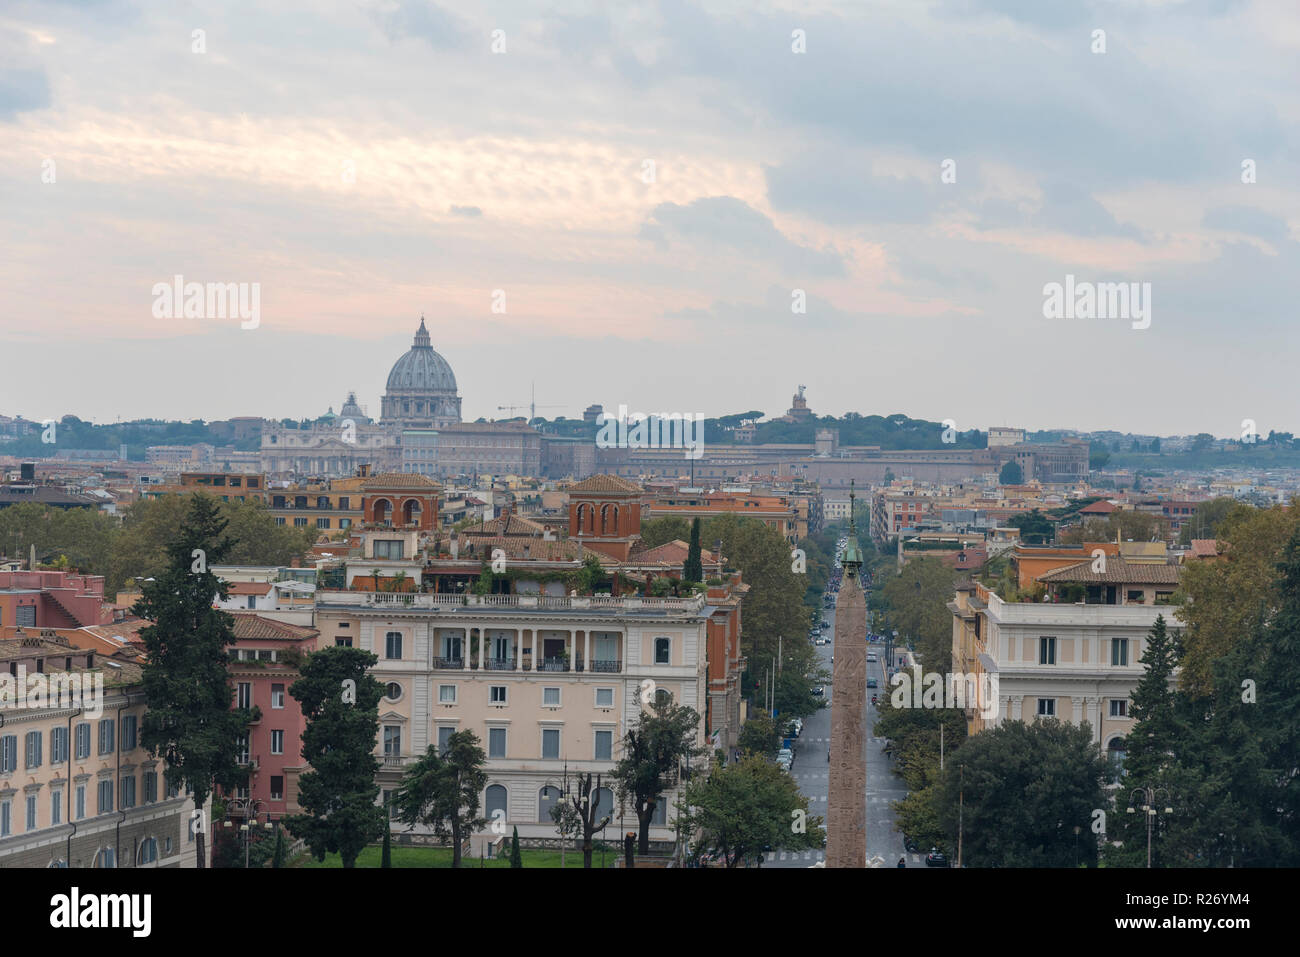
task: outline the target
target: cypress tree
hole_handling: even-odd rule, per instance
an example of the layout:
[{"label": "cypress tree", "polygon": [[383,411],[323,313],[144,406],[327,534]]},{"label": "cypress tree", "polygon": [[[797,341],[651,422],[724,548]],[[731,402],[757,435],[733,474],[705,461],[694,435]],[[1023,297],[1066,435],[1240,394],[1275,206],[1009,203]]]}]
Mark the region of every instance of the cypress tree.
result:
[{"label": "cypress tree", "polygon": [[699,582],[703,580],[700,537],[701,533],[701,523],[699,517],[695,517],[692,522],[691,533],[688,555],[683,568],[683,582]]},{"label": "cypress tree", "polygon": [[513,828],[510,856],[510,868],[522,868],[522,862],[518,836],[517,826]]},{"label": "cypress tree", "polygon": [[391,868],[391,827],[386,820],[386,825],[384,828],[381,861],[381,868]]}]

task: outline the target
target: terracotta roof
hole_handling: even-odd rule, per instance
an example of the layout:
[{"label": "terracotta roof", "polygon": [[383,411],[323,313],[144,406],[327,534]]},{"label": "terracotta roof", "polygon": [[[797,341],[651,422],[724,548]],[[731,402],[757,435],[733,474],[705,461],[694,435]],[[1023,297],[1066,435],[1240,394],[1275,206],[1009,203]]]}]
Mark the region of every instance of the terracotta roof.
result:
[{"label": "terracotta roof", "polygon": [[250,613],[233,612],[232,616],[235,620],[234,628],[235,638],[242,640],[277,640],[300,641],[317,637],[318,631],[314,628],[290,624]]},{"label": "terracotta roof", "polygon": [[614,475],[603,474],[593,476],[569,487],[568,492],[627,493],[642,493],[643,489],[639,485]]},{"label": "terracotta roof", "polygon": [[251,582],[232,582],[228,584],[228,594],[232,596],[239,595],[255,595],[259,596],[268,594],[273,586],[269,583]]},{"label": "terracotta roof", "polygon": [[363,491],[393,489],[401,489],[424,490],[432,491],[441,489],[441,485],[426,476],[413,473],[390,472],[371,476],[364,480],[362,487]]},{"label": "terracotta roof", "polygon": [[462,530],[462,534],[471,534],[477,536],[488,535],[540,537],[545,531],[545,527],[520,515],[509,514],[468,527]]},{"label": "terracotta roof", "polygon": [[1213,557],[1219,555],[1218,542],[1214,539],[1191,539],[1190,543],[1192,557],[1199,558]]},{"label": "terracotta roof", "polygon": [[1038,581],[1046,583],[1139,584],[1175,584],[1179,582],[1180,568],[1175,565],[1125,562],[1122,558],[1110,557],[1106,559],[1104,572],[1093,571],[1093,561],[1089,560],[1048,572],[1038,577]]},{"label": "terracotta roof", "polygon": [[[633,552],[628,559],[628,564],[665,564],[678,566],[684,563],[689,554],[689,543],[681,540],[674,540],[655,547]],[[715,559],[711,551],[701,548],[701,563],[714,563]]]},{"label": "terracotta roof", "polygon": [[458,560],[491,560],[493,549],[501,548],[507,559],[522,561],[551,562],[577,562],[589,555],[594,555],[605,564],[618,564],[615,560],[596,551],[583,547],[576,539],[548,540],[539,538],[507,537],[474,537],[472,541],[474,548],[472,554],[468,550],[469,543],[462,532],[458,547]]},{"label": "terracotta roof", "polygon": [[1117,510],[1117,506],[1107,501],[1102,500],[1094,503],[1080,510],[1078,514],[1108,514]]}]

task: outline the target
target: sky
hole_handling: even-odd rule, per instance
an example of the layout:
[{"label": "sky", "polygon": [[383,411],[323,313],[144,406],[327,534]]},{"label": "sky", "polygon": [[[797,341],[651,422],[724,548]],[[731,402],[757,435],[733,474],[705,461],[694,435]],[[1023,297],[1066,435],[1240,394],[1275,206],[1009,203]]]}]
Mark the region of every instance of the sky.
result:
[{"label": "sky", "polygon": [[[339,409],[349,389],[377,417],[387,375],[424,316],[435,348],[455,370],[465,419],[505,417],[535,394],[539,415],[577,417],[591,402],[632,411],[783,414],[800,383],[814,413],[905,414],[982,430],[992,425],[1230,436],[1250,417],[1260,430],[1300,431],[1295,398],[1300,258],[1300,10],[1293,0],[879,0],[433,3],[422,0],[171,2],[0,0],[0,414],[81,419],[303,417]],[[1135,283],[1147,316],[1046,315],[1049,284]],[[257,288],[257,320],[169,312],[159,298],[175,280]]]}]

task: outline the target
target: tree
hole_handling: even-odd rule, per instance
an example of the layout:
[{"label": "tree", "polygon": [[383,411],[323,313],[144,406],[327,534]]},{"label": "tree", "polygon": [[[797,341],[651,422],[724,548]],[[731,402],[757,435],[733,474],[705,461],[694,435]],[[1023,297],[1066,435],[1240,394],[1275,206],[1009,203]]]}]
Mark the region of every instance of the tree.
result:
[{"label": "tree", "polygon": [[643,544],[648,548],[654,548],[672,541],[688,539],[691,533],[691,525],[683,518],[675,516],[667,516],[643,522],[641,528],[641,536]]},{"label": "tree", "polygon": [[770,758],[774,758],[781,746],[782,737],[772,718],[763,711],[752,712],[740,729],[737,748],[742,754],[748,753]]},{"label": "tree", "polygon": [[1055,530],[1052,521],[1041,513],[1038,508],[1034,508],[1027,514],[1023,513],[1013,516],[1008,520],[1008,524],[1019,529],[1021,541],[1026,544],[1050,544],[1054,536]]},{"label": "tree", "polygon": [[1161,441],[1159,437],[1155,437],[1150,444],[1150,451],[1153,453],[1159,453],[1161,449]]},{"label": "tree", "polygon": [[725,767],[714,767],[706,778],[693,780],[685,787],[681,803],[684,830],[701,832],[696,849],[721,855],[728,869],[747,858],[771,850],[821,848],[824,834],[821,817],[808,817],[808,798],[801,794],[793,777],[759,754],[746,754],[739,761]]},{"label": "tree", "polygon": [[1197,504],[1195,512],[1191,520],[1184,523],[1180,531],[1179,544],[1190,545],[1191,539],[1214,539],[1218,531],[1230,514],[1246,510],[1251,507],[1232,497],[1225,496]]},{"label": "tree", "polygon": [[639,825],[638,854],[648,854],[648,833],[657,803],[675,780],[680,764],[689,758],[701,756],[707,749],[696,744],[700,715],[689,707],[674,704],[667,696],[655,700],[648,711],[642,711],[626,734],[623,753],[611,774],[620,802],[630,800],[637,814]]},{"label": "tree", "polygon": [[[233,710],[225,648],[234,641],[233,617],[212,607],[214,595],[226,596],[226,587],[211,570],[211,563],[221,561],[230,547],[216,504],[208,496],[196,495],[190,498],[178,531],[167,548],[169,562],[154,582],[147,582],[132,611],[152,623],[139,632],[146,651],[142,682],[149,705],[142,722],[141,745],[166,760],[165,778],[169,788],[184,783],[192,792],[196,810],[201,811],[215,786],[232,787],[247,780],[247,772],[236,763],[238,739],[246,733],[253,714],[249,709]],[[195,831],[198,866],[205,867],[204,831]]]},{"label": "tree", "polygon": [[999,485],[1018,485],[1023,483],[1023,471],[1020,465],[1013,459],[1007,461],[1002,467],[999,474]]},{"label": "tree", "polygon": [[510,868],[522,868],[522,862],[518,835],[517,826],[513,826],[510,854]]},{"label": "tree", "polygon": [[[381,868],[391,868],[391,827],[386,819],[383,831],[383,842],[381,854]],[[390,809],[386,806],[385,810],[386,812]]]},{"label": "tree", "polygon": [[460,867],[462,843],[469,835],[487,825],[486,819],[479,815],[479,795],[487,785],[487,775],[483,768],[486,756],[475,733],[467,730],[450,734],[441,755],[433,745],[405,774],[403,784],[395,799],[399,819],[411,829],[417,824],[430,827],[438,837],[450,836],[453,850],[452,868]]},{"label": "tree", "polygon": [[[601,775],[596,775],[593,787],[593,775],[589,772],[578,775],[575,793],[568,796],[568,801],[560,800],[552,809],[552,817],[560,827],[562,838],[572,834],[581,835],[585,869],[591,869],[594,833],[605,827],[612,818],[612,804],[605,816],[599,816],[600,809],[593,797],[594,793],[598,798],[601,788]],[[556,810],[564,807],[563,813]]]},{"label": "tree", "polygon": [[285,850],[283,838],[283,829],[277,826],[275,847],[272,862],[272,869],[278,869],[283,868],[285,864]]},{"label": "tree", "polygon": [[682,573],[683,581],[690,582],[703,582],[703,573],[701,557],[701,546],[700,541],[701,523],[699,517],[695,517],[692,522],[688,554]]},{"label": "tree", "polygon": [[[1006,721],[969,739],[961,748],[960,758],[946,764],[943,777],[940,819],[953,847],[958,830],[959,788],[962,792],[963,864],[976,867],[1072,867],[1076,857],[1074,827],[1090,828],[1093,810],[1103,806],[1103,784],[1107,770],[1087,724],[1077,726],[1052,718],[1042,718],[1033,723]],[[1097,846],[1091,841],[1080,841],[1077,852],[1081,863],[1093,864]]]},{"label": "tree", "polygon": [[934,557],[911,560],[901,569],[901,574],[888,576],[883,586],[873,590],[872,605],[886,611],[891,628],[899,630],[900,638],[912,640],[925,667],[938,671],[950,671],[952,639],[952,617],[946,606],[952,599],[957,572]]},{"label": "tree", "polygon": [[317,861],[330,852],[339,852],[343,867],[351,869],[364,846],[379,838],[387,823],[387,810],[376,802],[380,791],[374,779],[379,766],[374,751],[378,730],[378,705],[385,689],[367,670],[378,662],[376,654],[349,647],[326,647],[311,653],[300,670],[300,677],[290,688],[290,694],[300,702],[306,725],[302,738],[302,757],[312,767],[299,778],[299,803],[305,813],[286,817],[285,824],[293,833],[306,841]]}]

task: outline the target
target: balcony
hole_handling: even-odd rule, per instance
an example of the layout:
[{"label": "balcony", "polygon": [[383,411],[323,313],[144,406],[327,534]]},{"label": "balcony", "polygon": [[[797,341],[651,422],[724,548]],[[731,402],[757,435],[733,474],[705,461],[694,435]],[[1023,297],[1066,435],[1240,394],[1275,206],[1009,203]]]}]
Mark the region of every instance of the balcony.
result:
[{"label": "balcony", "polygon": [[511,671],[516,670],[516,664],[514,658],[494,658],[486,660],[487,670],[496,671]]},{"label": "balcony", "polygon": [[382,759],[384,768],[402,768],[406,760],[403,756],[397,755],[384,755]]},{"label": "balcony", "polygon": [[568,661],[563,658],[543,658],[539,663],[537,670],[545,672],[566,672],[570,670]]},{"label": "balcony", "polygon": [[441,669],[464,670],[464,658],[435,657],[433,660],[433,669]]},{"label": "balcony", "polygon": [[620,658],[613,660],[592,660],[590,670],[591,672],[610,673],[617,673],[621,672],[622,662]]}]

